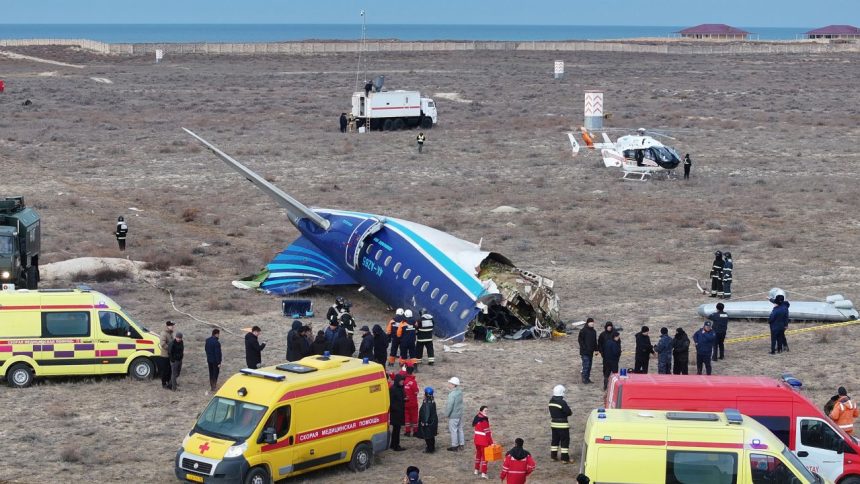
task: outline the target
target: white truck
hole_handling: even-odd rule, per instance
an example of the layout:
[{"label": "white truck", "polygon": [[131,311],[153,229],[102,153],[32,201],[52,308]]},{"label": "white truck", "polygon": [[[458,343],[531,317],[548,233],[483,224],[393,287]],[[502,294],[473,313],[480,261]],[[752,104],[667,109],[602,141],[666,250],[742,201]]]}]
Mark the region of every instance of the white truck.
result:
[{"label": "white truck", "polygon": [[351,114],[355,117],[357,126],[372,130],[381,130],[388,131],[419,127],[423,129],[431,129],[437,122],[437,113],[435,102],[430,98],[422,97],[420,91],[410,91],[400,90],[375,92],[371,90],[367,91],[355,92],[352,97]]}]

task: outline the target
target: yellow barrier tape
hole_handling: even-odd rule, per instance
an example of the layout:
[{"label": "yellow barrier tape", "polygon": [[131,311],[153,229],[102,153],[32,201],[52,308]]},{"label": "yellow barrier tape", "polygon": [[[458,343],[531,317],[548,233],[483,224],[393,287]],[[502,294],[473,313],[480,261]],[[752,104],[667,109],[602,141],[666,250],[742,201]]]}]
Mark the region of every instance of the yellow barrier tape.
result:
[{"label": "yellow barrier tape", "polygon": [[[860,324],[860,320],[853,320],[849,321],[836,323],[829,323],[811,327],[802,328],[791,330],[787,330],[785,334],[790,335],[819,330],[820,329],[829,329],[849,326],[852,325]],[[764,334],[743,337],[731,338],[725,340],[725,344],[739,343],[761,339],[770,338],[770,333]]]}]

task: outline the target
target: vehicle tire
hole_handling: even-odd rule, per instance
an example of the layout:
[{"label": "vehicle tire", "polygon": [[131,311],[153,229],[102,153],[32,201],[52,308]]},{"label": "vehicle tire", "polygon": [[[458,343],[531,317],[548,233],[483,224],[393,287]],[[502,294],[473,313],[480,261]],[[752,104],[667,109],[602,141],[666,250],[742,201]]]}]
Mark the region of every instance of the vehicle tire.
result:
[{"label": "vehicle tire", "polygon": [[860,484],[860,477],[856,476],[849,476],[842,480],[839,484]]},{"label": "vehicle tire", "polygon": [[348,465],[349,469],[355,472],[362,472],[371,466],[373,459],[373,448],[367,443],[358,443],[353,451],[352,457]]},{"label": "vehicle tire", "polygon": [[26,283],[26,288],[32,290],[37,289],[38,285],[38,270],[35,265],[31,265],[27,270]]},{"label": "vehicle tire", "polygon": [[130,376],[136,380],[142,381],[151,379],[154,375],[155,369],[153,361],[146,357],[138,357],[130,363],[128,372]]},{"label": "vehicle tire", "polygon": [[27,364],[19,363],[12,366],[7,372],[6,376],[9,386],[16,388],[24,388],[28,387],[33,383],[34,377],[33,371]]},{"label": "vehicle tire", "polygon": [[250,469],[246,476],[244,480],[244,484],[271,484],[271,479],[267,470],[263,467],[255,467]]},{"label": "vehicle tire", "polygon": [[398,118],[393,121],[393,128],[396,132],[397,131],[403,130],[406,126],[405,122],[402,118]]},{"label": "vehicle tire", "polygon": [[390,119],[386,119],[383,124],[383,128],[382,126],[383,131],[392,131],[394,122]]},{"label": "vehicle tire", "polygon": [[419,126],[423,129],[430,129],[433,127],[433,123],[432,118],[428,117],[424,117],[421,121]]}]

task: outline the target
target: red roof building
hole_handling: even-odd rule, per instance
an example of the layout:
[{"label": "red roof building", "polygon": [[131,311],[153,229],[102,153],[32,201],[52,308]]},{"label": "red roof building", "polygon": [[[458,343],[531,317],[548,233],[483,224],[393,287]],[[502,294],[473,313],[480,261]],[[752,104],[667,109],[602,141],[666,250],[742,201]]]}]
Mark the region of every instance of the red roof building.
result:
[{"label": "red roof building", "polygon": [[808,39],[860,39],[860,28],[848,25],[831,25],[806,32],[805,34]]},{"label": "red roof building", "polygon": [[733,40],[747,40],[750,34],[749,32],[724,24],[702,24],[697,26],[688,28],[677,32],[682,38],[691,39]]}]

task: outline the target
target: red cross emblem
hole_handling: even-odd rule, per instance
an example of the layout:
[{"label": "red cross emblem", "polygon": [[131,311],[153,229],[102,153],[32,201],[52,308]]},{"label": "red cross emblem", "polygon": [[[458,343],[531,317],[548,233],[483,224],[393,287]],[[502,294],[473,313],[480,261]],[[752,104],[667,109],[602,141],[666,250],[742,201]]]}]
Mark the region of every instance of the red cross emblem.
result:
[{"label": "red cross emblem", "polygon": [[206,451],[210,449],[208,442],[204,442],[206,443],[200,445],[199,447],[201,455],[202,454],[206,452]]}]

